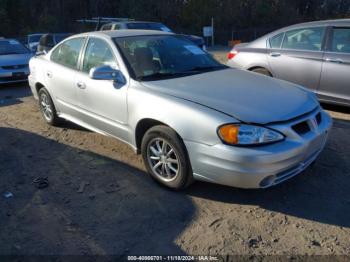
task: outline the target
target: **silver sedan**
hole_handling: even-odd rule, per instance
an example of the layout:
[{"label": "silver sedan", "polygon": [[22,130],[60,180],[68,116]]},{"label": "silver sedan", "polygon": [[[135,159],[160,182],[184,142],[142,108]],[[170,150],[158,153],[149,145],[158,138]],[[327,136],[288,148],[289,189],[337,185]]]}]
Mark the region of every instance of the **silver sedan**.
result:
[{"label": "silver sedan", "polygon": [[339,19],[304,23],[291,26],[277,30],[252,42],[238,45],[228,54],[228,66],[247,70],[292,82],[306,87],[315,92],[322,102],[332,103],[341,105],[350,106],[350,91],[349,87],[350,77],[350,19]]},{"label": "silver sedan", "polygon": [[122,140],[143,156],[144,162],[152,178],[164,185],[176,189],[182,189],[195,180],[199,180],[244,188],[266,188],[282,182],[298,174],[313,163],[325,145],[332,121],[329,115],[322,109],[313,93],[297,85],[251,73],[229,68],[216,62],[213,58],[188,40],[175,34],[155,31],[120,30],[89,33],[72,36],[53,48],[48,54],[31,59],[29,81],[34,97],[38,99],[44,120],[51,125],[58,125],[61,118],[71,121],[91,130]]},{"label": "silver sedan", "polygon": [[18,82],[22,82],[27,81],[29,73],[29,69],[28,67],[29,61],[33,54],[23,45],[15,39],[0,39],[0,84],[13,83]]}]

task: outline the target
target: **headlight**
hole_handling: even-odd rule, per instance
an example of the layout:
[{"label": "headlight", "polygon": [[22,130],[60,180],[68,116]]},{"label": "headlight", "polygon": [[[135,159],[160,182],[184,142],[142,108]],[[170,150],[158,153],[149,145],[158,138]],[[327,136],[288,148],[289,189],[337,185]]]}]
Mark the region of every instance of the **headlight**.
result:
[{"label": "headlight", "polygon": [[218,134],[220,138],[224,143],[232,145],[240,146],[259,145],[277,142],[283,140],[284,136],[280,133],[271,129],[258,126],[249,125],[243,124],[229,124],[221,126],[218,130]]}]

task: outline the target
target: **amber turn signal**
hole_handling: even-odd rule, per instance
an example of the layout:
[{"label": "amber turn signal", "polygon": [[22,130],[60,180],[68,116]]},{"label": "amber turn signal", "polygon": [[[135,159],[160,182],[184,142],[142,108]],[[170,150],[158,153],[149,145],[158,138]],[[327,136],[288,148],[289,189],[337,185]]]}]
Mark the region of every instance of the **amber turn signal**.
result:
[{"label": "amber turn signal", "polygon": [[219,135],[223,141],[229,144],[238,144],[238,138],[239,130],[240,126],[231,124],[227,125],[225,125],[220,127],[218,131]]}]

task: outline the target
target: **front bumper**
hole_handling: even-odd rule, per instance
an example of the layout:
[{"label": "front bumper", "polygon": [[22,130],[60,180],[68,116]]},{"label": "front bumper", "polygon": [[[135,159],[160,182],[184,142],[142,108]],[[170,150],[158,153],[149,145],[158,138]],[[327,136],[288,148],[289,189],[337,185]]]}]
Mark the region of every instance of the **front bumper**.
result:
[{"label": "front bumper", "polygon": [[[188,151],[195,179],[215,183],[242,188],[267,188],[278,184],[298,174],[304,170],[313,162],[314,162],[324,147],[330,130],[332,125],[332,118],[324,111],[319,109],[309,114],[296,120],[268,126],[281,132],[286,135],[286,140],[277,143],[264,146],[254,147],[237,147],[220,144],[210,146],[203,144],[190,141],[184,141]],[[308,121],[313,121],[309,131],[301,135],[292,129],[292,126],[302,122],[308,123]],[[322,121],[316,126],[314,120],[319,113],[322,117]]]},{"label": "front bumper", "polygon": [[24,69],[12,70],[0,70],[0,84],[16,83],[21,82],[26,82],[28,78],[29,73],[29,69],[27,68],[22,68]]}]

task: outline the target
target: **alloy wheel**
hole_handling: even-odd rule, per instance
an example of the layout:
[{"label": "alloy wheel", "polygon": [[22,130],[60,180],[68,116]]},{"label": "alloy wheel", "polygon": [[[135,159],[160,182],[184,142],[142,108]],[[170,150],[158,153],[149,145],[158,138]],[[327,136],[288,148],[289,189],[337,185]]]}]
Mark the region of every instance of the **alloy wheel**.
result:
[{"label": "alloy wheel", "polygon": [[165,140],[161,138],[155,138],[149,142],[147,150],[147,157],[150,167],[151,165],[152,170],[156,176],[163,181],[167,182],[175,180],[179,172],[180,166],[178,157],[172,145],[171,145]]},{"label": "alloy wheel", "polygon": [[40,96],[40,103],[41,109],[45,118],[47,121],[51,121],[53,118],[53,111],[51,103],[49,97],[44,93],[43,92]]}]

